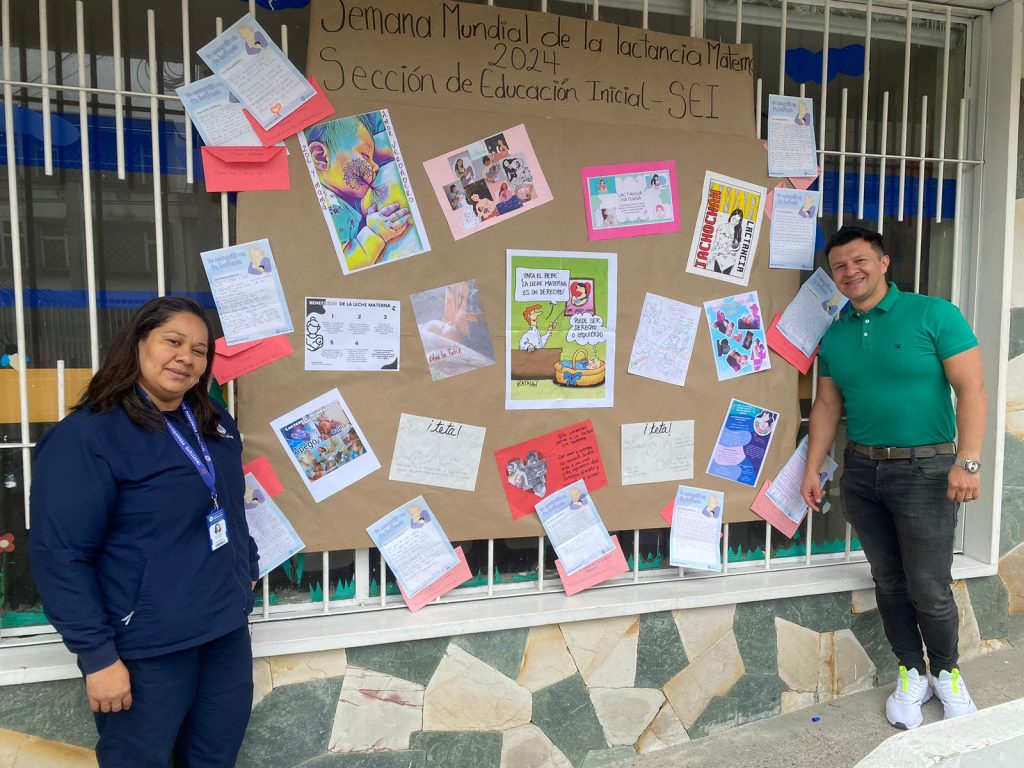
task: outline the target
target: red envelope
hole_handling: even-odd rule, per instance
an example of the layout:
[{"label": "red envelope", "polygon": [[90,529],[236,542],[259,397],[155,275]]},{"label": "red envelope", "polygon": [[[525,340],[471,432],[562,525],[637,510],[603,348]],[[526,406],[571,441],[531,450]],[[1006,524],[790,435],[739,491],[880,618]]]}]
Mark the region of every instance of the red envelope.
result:
[{"label": "red envelope", "polygon": [[796,347],[778,330],[778,324],[782,314],[778,312],[766,332],[766,340],[770,349],[776,352],[803,374],[807,374],[810,369],[814,359],[817,355],[817,348],[809,357]]},{"label": "red envelope", "polygon": [[290,190],[287,152],[283,146],[266,147],[226,146],[203,146],[201,150],[203,162],[206,190],[212,192]]},{"label": "red envelope", "polygon": [[264,129],[253,117],[248,111],[243,109],[243,113],[264,147],[270,147],[297,133],[305,128],[333,115],[335,111],[320,86],[313,77],[309,75],[307,79],[316,91],[316,95],[301,105],[293,112],[273,126],[269,131]]},{"label": "red envelope", "polygon": [[215,379],[222,385],[243,375],[291,354],[293,349],[286,334],[264,339],[228,346],[223,336],[215,340],[215,352],[212,372]]}]

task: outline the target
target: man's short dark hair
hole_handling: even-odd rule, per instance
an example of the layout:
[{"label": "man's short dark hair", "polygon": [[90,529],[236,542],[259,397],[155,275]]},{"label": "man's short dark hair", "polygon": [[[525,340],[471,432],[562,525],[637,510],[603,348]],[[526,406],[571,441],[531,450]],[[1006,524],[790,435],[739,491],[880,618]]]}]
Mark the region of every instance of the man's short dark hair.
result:
[{"label": "man's short dark hair", "polygon": [[825,247],[825,255],[827,260],[831,250],[835,247],[841,246],[857,240],[862,240],[866,242],[881,256],[885,255],[882,235],[876,231],[852,225],[842,227],[834,234]]}]

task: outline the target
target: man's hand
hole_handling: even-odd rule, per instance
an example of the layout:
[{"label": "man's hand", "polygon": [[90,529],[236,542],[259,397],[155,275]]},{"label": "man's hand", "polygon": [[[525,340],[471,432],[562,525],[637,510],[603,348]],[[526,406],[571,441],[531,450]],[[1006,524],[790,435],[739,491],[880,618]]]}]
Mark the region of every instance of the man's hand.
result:
[{"label": "man's hand", "polygon": [[969,474],[961,467],[955,465],[949,470],[948,479],[947,498],[956,502],[966,502],[976,500],[979,494],[980,486],[980,474]]},{"label": "man's hand", "polygon": [[409,209],[401,207],[400,203],[394,203],[378,210],[371,208],[366,217],[366,225],[386,243],[391,241],[405,232],[409,225],[411,218]]},{"label": "man's hand", "polygon": [[104,669],[85,675],[86,689],[90,707],[93,712],[114,713],[130,709],[132,705],[132,699],[129,672],[120,659]]},{"label": "man's hand", "polygon": [[536,347],[532,344],[528,344],[525,351],[530,352],[531,352],[535,351]]},{"label": "man's hand", "polygon": [[815,511],[820,511],[820,505],[823,499],[823,494],[820,482],[820,478],[817,471],[807,471],[801,485],[801,497],[808,506]]}]

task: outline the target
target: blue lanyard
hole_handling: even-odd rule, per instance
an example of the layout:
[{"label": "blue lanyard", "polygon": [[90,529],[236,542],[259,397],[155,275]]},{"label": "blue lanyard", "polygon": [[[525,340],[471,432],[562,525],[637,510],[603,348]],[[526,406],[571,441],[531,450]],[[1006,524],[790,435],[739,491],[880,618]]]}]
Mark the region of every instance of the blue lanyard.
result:
[{"label": "blue lanyard", "polygon": [[[176,443],[197,469],[201,478],[211,493],[214,509],[219,508],[216,486],[216,473],[214,464],[207,445],[200,432],[194,415],[187,403],[183,400],[180,407],[188,421],[202,453],[202,459],[183,436],[164,414],[160,412],[166,424],[168,431]],[[152,398],[139,386],[140,393],[152,403]]]}]

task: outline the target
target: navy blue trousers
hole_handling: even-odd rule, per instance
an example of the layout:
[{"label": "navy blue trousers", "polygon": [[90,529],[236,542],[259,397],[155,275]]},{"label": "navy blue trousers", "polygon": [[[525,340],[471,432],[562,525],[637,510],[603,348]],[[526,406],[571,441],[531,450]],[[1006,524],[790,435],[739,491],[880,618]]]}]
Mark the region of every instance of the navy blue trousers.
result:
[{"label": "navy blue trousers", "polygon": [[123,661],[129,671],[133,704],[130,710],[117,713],[96,713],[95,718],[99,737],[96,752],[100,768],[167,768],[172,758],[175,768],[233,768],[250,716],[253,692],[251,644],[248,626],[242,628],[200,646],[152,658]]}]

